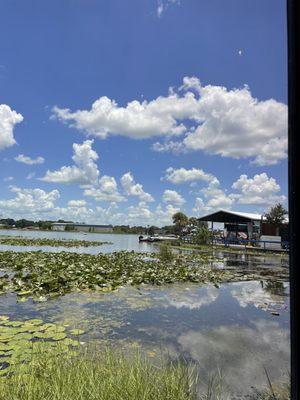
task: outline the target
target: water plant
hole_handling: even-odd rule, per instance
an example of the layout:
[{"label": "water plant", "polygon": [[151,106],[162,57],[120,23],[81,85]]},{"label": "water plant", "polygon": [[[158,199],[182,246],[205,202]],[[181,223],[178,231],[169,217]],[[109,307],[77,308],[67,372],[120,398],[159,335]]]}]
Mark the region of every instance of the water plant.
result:
[{"label": "water plant", "polygon": [[170,246],[164,243],[161,243],[159,247],[159,251],[158,256],[161,261],[172,261],[174,257],[174,256],[170,247]]},{"label": "water plant", "polygon": [[[249,271],[245,269],[218,269],[209,264],[213,258],[206,254],[178,254],[170,261],[165,261],[158,258],[156,254],[148,254],[122,251],[113,253],[96,255],[62,252],[58,253],[40,252],[20,252],[6,251],[0,253],[0,269],[2,273],[0,280],[0,293],[15,292],[19,298],[26,298],[31,295],[35,300],[42,301],[74,291],[110,291],[124,285],[132,285],[151,284],[156,285],[169,284],[177,282],[194,282],[200,284],[211,283],[218,287],[218,283],[225,282],[261,279],[262,273],[265,280],[269,278],[273,279],[276,274],[275,269],[270,270],[266,268]],[[287,279],[288,272],[280,269],[278,273],[278,278]]]},{"label": "water plant", "polygon": [[13,370],[13,366],[19,363],[29,362],[33,354],[41,350],[46,353],[55,348],[56,353],[64,352],[71,350],[71,355],[75,348],[79,346],[79,343],[76,339],[76,334],[84,333],[84,331],[77,329],[67,331],[65,327],[59,324],[49,323],[45,323],[39,319],[33,319],[22,321],[10,320],[8,316],[0,316],[0,376],[7,376]]},{"label": "water plant", "polygon": [[46,353],[42,347],[32,354],[30,361],[24,364],[15,364],[10,374],[4,378],[0,379],[0,400],[43,400],[47,399],[56,400],[72,400],[77,399],[88,400],[92,399],[99,400],[191,400],[196,399],[196,374],[185,365],[180,363],[167,363],[163,361],[156,365],[150,362],[148,358],[137,352],[129,356],[118,350],[106,347],[100,351],[89,351],[70,354],[70,351],[57,353],[55,346]]},{"label": "water plant", "polygon": [[23,246],[40,246],[63,247],[81,247],[100,246],[104,244],[113,244],[110,242],[96,241],[92,241],[73,239],[61,239],[39,238],[33,238],[18,236],[12,236],[0,235],[0,245]]}]

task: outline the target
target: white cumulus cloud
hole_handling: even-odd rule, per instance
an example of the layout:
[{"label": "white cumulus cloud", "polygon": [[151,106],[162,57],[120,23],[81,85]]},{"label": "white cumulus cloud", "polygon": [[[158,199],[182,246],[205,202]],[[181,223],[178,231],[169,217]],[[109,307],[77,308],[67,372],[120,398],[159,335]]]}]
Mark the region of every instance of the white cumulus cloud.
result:
[{"label": "white cumulus cloud", "polygon": [[239,179],[233,183],[232,188],[236,190],[241,193],[234,194],[234,196],[238,202],[238,203],[243,204],[270,205],[274,204],[278,202],[284,202],[287,198],[284,196],[279,194],[280,190],[280,186],[273,177],[269,177],[266,173],[256,174],[253,178],[248,178],[246,174],[241,175]]},{"label": "white cumulus cloud", "polygon": [[175,169],[171,167],[166,170],[166,173],[164,179],[168,180],[174,184],[180,184],[190,182],[200,181],[209,182],[218,182],[217,178],[212,175],[212,174],[205,172],[201,169],[194,168],[188,169],[183,168]]},{"label": "white cumulus cloud", "polygon": [[[197,77],[184,77],[183,82],[177,94],[172,88],[166,96],[160,96],[151,101],[143,101],[133,100],[123,107],[118,105],[116,101],[103,96],[94,102],[90,110],[79,110],[73,112],[69,109],[54,107],[53,112],[58,119],[88,134],[102,138],[112,135],[120,135],[136,139],[154,138],[160,136],[166,138],[163,143],[157,142],[152,145],[153,150],[160,152],[171,151],[177,153],[189,151],[203,151],[211,154],[234,158],[249,158],[252,163],[259,165],[273,165],[287,157],[287,105],[272,99],[260,100],[252,96],[248,86],[236,89],[229,89],[225,87],[213,85],[203,85]],[[179,137],[177,141],[171,140],[175,136]]]},{"label": "white cumulus cloud", "polygon": [[84,200],[72,200],[68,201],[68,206],[71,207],[82,207],[86,205],[86,201]]},{"label": "white cumulus cloud", "polygon": [[37,158],[33,159],[28,156],[22,155],[24,154],[19,154],[19,155],[15,157],[15,160],[22,163],[29,165],[39,164],[43,164],[45,160],[43,157],[39,156]]},{"label": "white cumulus cloud", "polygon": [[163,194],[162,199],[164,203],[169,203],[176,206],[182,206],[185,202],[185,200],[177,191],[166,189]]},{"label": "white cumulus cloud", "polygon": [[84,191],[84,195],[92,197],[97,201],[103,201],[118,202],[125,201],[125,198],[119,192],[117,187],[117,183],[114,177],[103,175],[99,180],[97,185],[91,187],[87,187]]},{"label": "white cumulus cloud", "polygon": [[10,187],[11,192],[15,193],[15,197],[11,199],[5,200],[0,200],[0,210],[6,215],[12,215],[15,217],[27,215],[25,216],[32,218],[43,215],[47,218],[49,212],[53,210],[55,201],[60,197],[60,193],[57,189],[47,192],[43,190],[38,188],[30,189],[24,189],[14,186]]},{"label": "white cumulus cloud", "polygon": [[74,143],[73,146],[74,156],[73,154],[72,158],[75,164],[71,166],[62,166],[59,170],[53,171],[47,171],[45,176],[39,179],[48,182],[59,183],[63,184],[76,183],[83,185],[96,183],[100,173],[97,166],[96,162],[98,158],[98,154],[92,149],[93,140],[85,140],[82,144],[78,144]]},{"label": "white cumulus cloud", "polygon": [[154,201],[153,197],[148,193],[143,190],[143,186],[141,184],[135,183],[134,179],[131,173],[127,171],[121,178],[121,184],[126,195],[127,196],[135,196],[139,197],[140,200],[146,202],[150,202]]},{"label": "white cumulus cloud", "polygon": [[23,116],[10,108],[7,104],[0,104],[0,150],[9,147],[13,146],[16,142],[13,133],[14,126],[19,123],[23,121]]},{"label": "white cumulus cloud", "polygon": [[199,123],[198,127],[184,139],[184,143],[189,150],[203,150],[211,154],[217,154],[225,157],[240,158],[253,158],[253,163],[260,165],[274,165],[280,160],[286,158],[287,140],[287,106],[272,99],[260,101],[252,96],[248,87],[230,90],[224,87],[208,85],[201,87],[198,112],[196,118]]}]

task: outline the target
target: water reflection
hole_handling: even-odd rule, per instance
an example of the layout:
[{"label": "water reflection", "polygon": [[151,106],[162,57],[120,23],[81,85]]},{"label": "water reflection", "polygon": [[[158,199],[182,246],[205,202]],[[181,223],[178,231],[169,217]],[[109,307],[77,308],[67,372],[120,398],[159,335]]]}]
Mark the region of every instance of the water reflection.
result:
[{"label": "water reflection", "polygon": [[[181,284],[158,287],[142,285],[138,288],[125,286],[116,292],[106,293],[74,293],[42,303],[34,303],[31,299],[24,303],[17,303],[14,295],[0,296],[0,304],[1,314],[8,314],[14,319],[41,318],[45,321],[53,321],[67,323],[72,327],[83,328],[86,332],[81,338],[82,342],[91,341],[115,343],[123,346],[128,344],[140,346],[152,355],[160,353],[162,349],[172,357],[182,356],[198,363],[201,379],[206,383],[210,374],[221,368],[232,392],[250,392],[252,386],[265,386],[266,380],[263,371],[263,365],[268,369],[271,379],[275,380],[288,371],[289,359],[289,331],[288,284],[276,286],[257,281],[225,284],[218,289],[213,286],[207,285],[200,287],[195,284]],[[270,313],[271,308],[280,310],[280,315],[275,316]]]},{"label": "water reflection", "polygon": [[192,330],[181,335],[178,339],[182,351],[188,353],[192,358],[198,362],[200,375],[204,381],[208,380],[210,374],[218,372],[217,369],[221,370],[228,389],[236,395],[251,391],[251,386],[262,387],[267,387],[267,379],[264,368],[266,368],[270,378],[273,382],[283,377],[283,375],[288,373],[290,356],[289,345],[289,334],[288,330],[283,330],[278,322],[263,320],[250,321],[251,326],[229,325],[221,325],[214,329],[196,330]]},{"label": "water reflection", "polygon": [[288,285],[286,283],[274,281],[265,282],[261,281],[260,286],[255,282],[246,282],[241,286],[240,284],[234,283],[231,286],[231,293],[233,297],[237,299],[241,307],[247,307],[248,305],[252,305],[265,311],[275,312],[280,312],[286,309],[287,306],[286,301],[286,297],[287,295],[286,290]]}]

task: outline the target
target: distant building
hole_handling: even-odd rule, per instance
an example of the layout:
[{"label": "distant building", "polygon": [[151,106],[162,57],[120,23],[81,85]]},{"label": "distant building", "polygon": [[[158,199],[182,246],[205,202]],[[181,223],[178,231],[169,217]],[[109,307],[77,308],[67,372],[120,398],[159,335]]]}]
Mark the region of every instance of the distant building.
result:
[{"label": "distant building", "polygon": [[51,225],[51,229],[55,231],[67,231],[65,230],[76,231],[88,232],[99,233],[112,233],[113,231],[113,226],[111,225],[106,225],[84,224],[76,223],[62,222],[56,222]]}]

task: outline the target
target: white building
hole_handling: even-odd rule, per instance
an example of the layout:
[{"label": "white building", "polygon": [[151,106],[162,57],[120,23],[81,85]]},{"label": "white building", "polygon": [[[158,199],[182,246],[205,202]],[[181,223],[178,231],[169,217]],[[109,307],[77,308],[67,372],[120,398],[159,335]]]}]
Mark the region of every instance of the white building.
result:
[{"label": "white building", "polygon": [[91,232],[102,233],[112,233],[113,231],[113,226],[111,225],[106,225],[84,224],[78,223],[62,222],[56,222],[52,224],[51,229],[55,231],[64,231],[68,230],[73,231]]}]

